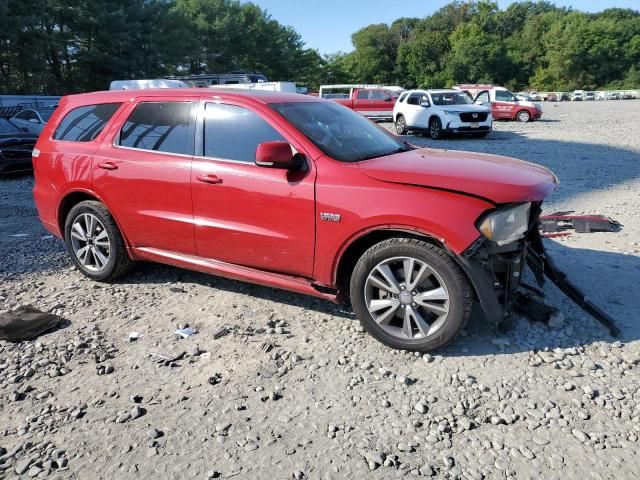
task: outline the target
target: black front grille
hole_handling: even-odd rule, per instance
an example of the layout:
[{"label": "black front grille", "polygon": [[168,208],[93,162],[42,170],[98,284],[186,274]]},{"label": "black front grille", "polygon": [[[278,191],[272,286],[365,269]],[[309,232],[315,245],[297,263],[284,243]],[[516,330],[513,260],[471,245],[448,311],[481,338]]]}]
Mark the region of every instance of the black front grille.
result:
[{"label": "black front grille", "polygon": [[488,114],[487,112],[464,112],[460,114],[460,118],[462,122],[482,122],[486,121]]}]

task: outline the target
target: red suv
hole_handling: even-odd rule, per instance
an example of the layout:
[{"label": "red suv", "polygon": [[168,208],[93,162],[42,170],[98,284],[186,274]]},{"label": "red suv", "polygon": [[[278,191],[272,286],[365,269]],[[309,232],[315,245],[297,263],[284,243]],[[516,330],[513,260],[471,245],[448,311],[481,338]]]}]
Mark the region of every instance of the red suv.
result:
[{"label": "red suv", "polygon": [[556,188],[557,178],[543,166],[485,154],[414,148],[343,105],[309,96],[250,91],[206,91],[201,89],[96,92],[65,97],[45,128],[34,150],[35,199],[41,221],[50,232],[64,239],[73,262],[85,276],[107,282],[126,272],[136,260],[154,261],[339,301],[348,298],[366,330],[385,344],[395,348],[424,351],[446,344],[466,322],[474,299],[478,299],[492,324],[500,322],[518,285],[528,245],[539,240],[537,227],[541,201]]}]

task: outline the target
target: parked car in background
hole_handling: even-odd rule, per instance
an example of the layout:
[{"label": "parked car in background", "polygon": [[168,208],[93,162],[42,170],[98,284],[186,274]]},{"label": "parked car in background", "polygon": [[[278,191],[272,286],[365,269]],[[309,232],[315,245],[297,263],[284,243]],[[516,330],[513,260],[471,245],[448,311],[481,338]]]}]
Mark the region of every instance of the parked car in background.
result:
[{"label": "parked car in background", "polygon": [[531,101],[541,101],[542,99],[541,95],[536,91],[532,91],[528,93]]},{"label": "parked car in background", "polygon": [[8,120],[0,118],[0,174],[12,172],[27,171],[32,169],[32,151],[37,140],[38,135],[18,127]]},{"label": "parked car in background", "polygon": [[621,96],[619,92],[615,91],[609,93],[608,98],[610,100],[620,100],[621,98]]},{"label": "parked car in background", "polygon": [[475,294],[493,326],[504,320],[520,282],[525,257],[545,258],[537,226],[542,200],[555,190],[558,179],[543,166],[493,155],[412,147],[343,105],[314,97],[270,92],[180,89],[100,92],[65,97],[44,130],[34,151],[35,201],[40,219],[47,230],[64,239],[71,259],[78,271],[96,281],[110,281],[125,273],[135,260],[153,261],[312,295],[337,302],[348,298],[367,332],[390,347],[424,352],[447,344],[468,320]]},{"label": "parked car in background", "polygon": [[476,137],[485,137],[492,130],[492,119],[491,112],[488,107],[476,105],[465,93],[458,90],[447,89],[439,90],[411,90],[402,93],[394,107],[393,118],[397,134],[402,135],[411,131],[426,132],[434,139],[439,139],[449,134],[470,134]]},{"label": "parked car in background", "polygon": [[491,107],[492,116],[494,120],[514,120],[522,122],[527,122],[539,119],[542,115],[542,108],[540,104],[529,101],[520,100],[511,92],[504,87],[488,85],[457,85],[452,88],[468,93],[473,99],[476,104],[486,105]]},{"label": "parked car in background", "polygon": [[560,95],[560,101],[570,101],[571,99],[571,95],[567,92],[562,92]]},{"label": "parked car in background", "polygon": [[587,101],[594,101],[596,97],[595,96],[595,92],[591,91],[586,91],[588,92],[585,92],[584,100]]},{"label": "parked car in background", "polygon": [[25,131],[39,135],[47,122],[55,110],[56,106],[52,106],[48,107],[44,107],[36,109],[25,109],[20,111],[9,119],[13,124]]},{"label": "parked car in background", "polygon": [[519,92],[514,94],[517,100],[522,101],[532,101],[531,97],[530,96],[527,92]]},{"label": "parked car in background", "polygon": [[350,108],[370,119],[376,120],[391,121],[393,117],[393,111],[394,105],[398,97],[398,92],[384,86],[341,84],[339,85],[321,85],[319,91],[319,97],[332,100]]},{"label": "parked car in background", "polygon": [[268,78],[264,75],[260,73],[253,73],[241,71],[237,71],[229,73],[221,74],[210,73],[179,76],[168,76],[167,79],[180,81],[186,84],[190,87],[205,88],[215,85],[228,85],[244,83],[250,83],[269,82]]},{"label": "parked car in background", "polygon": [[551,92],[549,92],[546,96],[546,101],[552,102],[556,102],[559,101],[559,97],[557,93]]},{"label": "parked car in background", "polygon": [[572,95],[571,101],[580,101],[584,100],[584,96],[585,92],[582,90],[575,90]]},{"label": "parked car in background", "polygon": [[634,97],[632,93],[630,92],[623,92],[621,95],[621,99],[633,99]]}]

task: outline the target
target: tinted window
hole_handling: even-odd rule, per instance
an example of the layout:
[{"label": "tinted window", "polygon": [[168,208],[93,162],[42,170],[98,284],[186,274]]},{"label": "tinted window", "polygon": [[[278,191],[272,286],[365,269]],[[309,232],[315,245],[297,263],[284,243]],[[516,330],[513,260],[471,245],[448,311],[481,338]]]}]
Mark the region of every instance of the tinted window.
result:
[{"label": "tinted window", "polygon": [[58,140],[82,142],[92,141],[96,138],[119,107],[121,103],[111,103],[109,104],[89,105],[71,110],[63,119],[59,124],[54,133],[53,139]]},{"label": "tinted window", "polygon": [[143,102],[136,107],[123,126],[120,133],[119,145],[127,147],[181,154],[193,154],[193,134],[191,118],[192,102]]},{"label": "tinted window", "polygon": [[369,91],[365,90],[359,90],[357,95],[357,99],[368,99],[369,95]]},{"label": "tinted window", "polygon": [[407,104],[414,105],[420,105],[420,101],[421,95],[422,94],[414,93],[410,95],[407,101]]},{"label": "tinted window", "polygon": [[513,101],[513,95],[511,92],[502,90],[496,90],[495,94],[496,96],[496,100],[498,101],[502,101],[509,102]]},{"label": "tinted window", "polygon": [[390,97],[389,93],[381,90],[374,90],[372,94],[372,99],[375,100],[383,100]]},{"label": "tinted window", "polygon": [[408,94],[409,93],[405,92],[401,94],[398,100],[398,102],[403,102],[405,98]]},{"label": "tinted window", "polygon": [[26,110],[16,115],[16,118],[23,120],[37,120],[39,121],[37,114],[32,110]]},{"label": "tinted window", "polygon": [[227,159],[254,163],[257,146],[261,143],[269,141],[281,141],[285,140],[276,130],[257,114],[245,108],[236,106],[219,104],[207,103],[205,111],[204,146],[204,155],[208,157]]},{"label": "tinted window", "polygon": [[20,129],[19,129],[13,124],[7,120],[2,118],[0,118],[0,133],[13,133],[20,132]]}]

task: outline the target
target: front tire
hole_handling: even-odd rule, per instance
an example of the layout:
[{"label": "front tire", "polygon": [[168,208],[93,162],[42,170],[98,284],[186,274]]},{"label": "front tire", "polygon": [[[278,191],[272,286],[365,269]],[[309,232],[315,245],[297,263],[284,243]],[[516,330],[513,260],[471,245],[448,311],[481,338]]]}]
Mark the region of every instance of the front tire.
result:
[{"label": "front tire", "polygon": [[390,348],[424,352],[442,347],[453,339],[458,330],[466,324],[471,310],[472,296],[468,280],[458,265],[443,249],[421,240],[405,238],[393,238],[374,245],[364,253],[355,266],[350,283],[350,296],[354,311],[369,334]]},{"label": "front tire", "polygon": [[518,122],[526,123],[530,121],[531,117],[530,113],[526,110],[522,110],[517,113],[516,118]]},{"label": "front tire", "polygon": [[437,140],[443,138],[442,125],[440,119],[437,117],[432,117],[429,122],[429,135],[431,139]]},{"label": "front tire", "polygon": [[98,201],[88,200],[79,203],[72,208],[67,216],[65,223],[65,242],[70,256],[74,264],[85,276],[98,281],[110,281],[120,276],[130,269],[132,262],[128,254],[121,234],[113,218],[105,206]]}]

